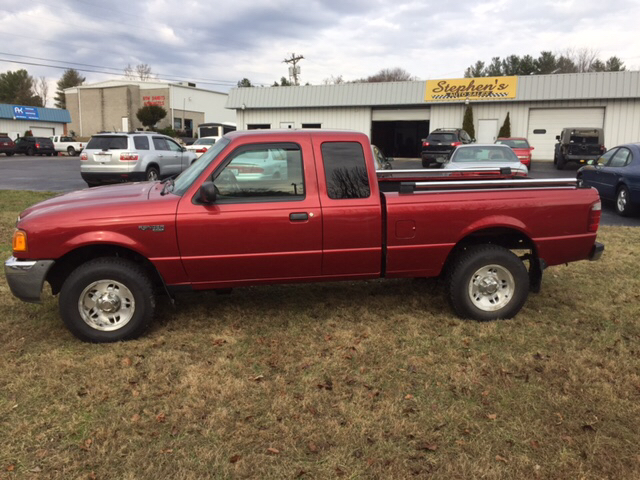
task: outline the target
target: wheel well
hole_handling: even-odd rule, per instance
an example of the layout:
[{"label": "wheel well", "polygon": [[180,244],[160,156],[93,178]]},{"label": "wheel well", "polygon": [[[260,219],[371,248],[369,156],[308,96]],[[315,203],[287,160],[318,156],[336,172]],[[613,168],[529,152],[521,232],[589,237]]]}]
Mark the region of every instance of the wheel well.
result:
[{"label": "wheel well", "polygon": [[148,164],[145,171],[147,171],[151,168],[155,168],[159,173],[160,171],[160,169],[158,164],[156,163],[151,163],[149,164]]},{"label": "wheel well", "polygon": [[520,231],[511,228],[503,227],[495,227],[481,230],[471,233],[459,241],[450,252],[446,260],[443,270],[445,276],[456,258],[470,247],[475,245],[490,244],[497,245],[510,250],[523,250],[528,251],[521,258],[529,260],[530,264],[529,270],[531,287],[534,291],[539,290],[543,267],[540,263],[535,247],[534,243],[527,235]]},{"label": "wheel well", "polygon": [[155,266],[144,256],[132,250],[115,245],[103,244],[101,245],[93,245],[79,248],[68,253],[56,261],[50,270],[47,275],[46,280],[51,286],[53,294],[57,294],[60,290],[67,277],[80,265],[90,260],[101,257],[118,257],[127,259],[143,267],[152,282],[155,286],[161,286],[163,281]]}]

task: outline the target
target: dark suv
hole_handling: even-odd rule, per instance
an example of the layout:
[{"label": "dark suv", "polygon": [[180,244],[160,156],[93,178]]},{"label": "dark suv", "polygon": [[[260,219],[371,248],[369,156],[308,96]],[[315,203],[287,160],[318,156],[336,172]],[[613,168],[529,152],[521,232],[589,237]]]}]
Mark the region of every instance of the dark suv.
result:
[{"label": "dark suv", "polygon": [[597,160],[606,150],[604,143],[604,133],[602,128],[593,128],[576,127],[572,128],[564,128],[559,136],[555,136],[558,142],[555,146],[554,159],[554,163],[558,170],[562,170],[568,161],[576,162],[580,165],[585,164],[590,160]]},{"label": "dark suv", "polygon": [[476,140],[471,138],[465,130],[458,128],[438,128],[429,133],[428,137],[422,140],[422,153],[421,151],[422,167],[427,168],[434,167],[439,168],[451,155],[457,146],[472,143]]},{"label": "dark suv", "polygon": [[39,155],[45,155],[49,156],[56,155],[55,148],[53,142],[50,138],[40,137],[33,137],[21,137],[16,140],[16,153],[23,153],[28,156]]},{"label": "dark suv", "polygon": [[8,135],[4,134],[0,134],[0,153],[4,153],[8,156],[12,156],[16,151],[16,147],[12,139]]}]

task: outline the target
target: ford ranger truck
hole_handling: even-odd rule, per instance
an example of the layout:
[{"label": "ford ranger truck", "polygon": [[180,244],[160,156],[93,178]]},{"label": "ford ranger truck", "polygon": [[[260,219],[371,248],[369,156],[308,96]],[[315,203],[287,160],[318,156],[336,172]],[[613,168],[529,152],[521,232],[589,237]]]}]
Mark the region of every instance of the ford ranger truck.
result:
[{"label": "ford ranger truck", "polygon": [[[497,176],[457,177],[451,172],[432,180],[428,171],[383,170],[379,180],[367,135],[353,132],[289,130],[230,132],[175,179],[99,187],[63,194],[25,209],[17,220],[11,256],[5,263],[6,278],[13,294],[26,302],[39,302],[44,282],[50,283],[52,293],[59,296],[60,317],[72,333],[84,341],[109,342],[138,337],[152,321],[157,294],[222,289],[263,284],[444,276],[448,295],[453,311],[461,317],[483,321],[514,316],[522,309],[530,290],[539,291],[544,268],[585,259],[597,260],[605,247],[595,241],[602,208],[596,189],[578,187],[573,179],[540,180],[511,178],[499,171]],[[265,157],[280,162],[278,170],[262,168]]]}]

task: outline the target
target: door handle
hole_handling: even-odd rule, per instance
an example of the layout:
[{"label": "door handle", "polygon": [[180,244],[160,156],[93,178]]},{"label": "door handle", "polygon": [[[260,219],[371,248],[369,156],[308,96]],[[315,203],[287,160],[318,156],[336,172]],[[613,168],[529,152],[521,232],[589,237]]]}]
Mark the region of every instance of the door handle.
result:
[{"label": "door handle", "polygon": [[306,221],[309,219],[309,215],[306,213],[292,213],[289,215],[290,221]]}]

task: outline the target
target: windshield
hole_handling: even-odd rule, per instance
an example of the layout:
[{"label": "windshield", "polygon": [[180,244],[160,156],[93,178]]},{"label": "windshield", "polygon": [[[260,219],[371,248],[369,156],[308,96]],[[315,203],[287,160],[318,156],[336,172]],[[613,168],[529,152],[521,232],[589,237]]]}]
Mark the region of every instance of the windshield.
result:
[{"label": "windshield", "polygon": [[519,148],[523,149],[525,148],[529,148],[528,140],[524,139],[500,139],[496,141],[496,144],[501,144],[506,145],[512,148]]},{"label": "windshield", "polygon": [[216,142],[212,148],[211,148],[194,162],[175,179],[174,187],[172,193],[180,196],[183,195],[192,184],[200,175],[215,159],[218,155],[231,141],[227,138],[223,138]]},{"label": "windshield", "polygon": [[213,138],[200,138],[193,143],[193,145],[211,145],[215,144],[217,139]]},{"label": "windshield", "polygon": [[501,162],[519,162],[517,157],[510,148],[507,148],[499,146],[489,146],[479,147],[476,146],[472,147],[460,147],[455,150],[450,162],[484,162],[488,163]]}]

